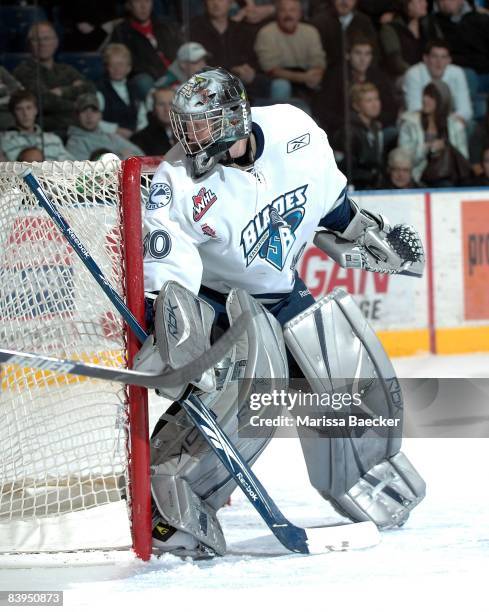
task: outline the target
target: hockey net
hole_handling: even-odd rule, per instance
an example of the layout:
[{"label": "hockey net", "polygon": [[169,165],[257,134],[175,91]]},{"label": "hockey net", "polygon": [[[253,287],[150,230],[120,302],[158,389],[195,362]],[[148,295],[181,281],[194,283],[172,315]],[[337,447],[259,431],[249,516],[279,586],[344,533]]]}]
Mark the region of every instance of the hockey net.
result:
[{"label": "hockey net", "polygon": [[[139,557],[148,558],[150,541],[149,472],[147,436],[146,395],[141,389],[44,371],[7,367],[1,371],[0,423],[0,552],[45,552],[134,547]],[[0,347],[118,367],[128,367],[138,345],[127,331],[120,316],[18,174],[20,163],[0,163]],[[144,312],[142,285],[141,228],[140,211],[158,160],[133,158],[125,162],[47,162],[31,164],[35,177],[115,288],[142,323]]]}]

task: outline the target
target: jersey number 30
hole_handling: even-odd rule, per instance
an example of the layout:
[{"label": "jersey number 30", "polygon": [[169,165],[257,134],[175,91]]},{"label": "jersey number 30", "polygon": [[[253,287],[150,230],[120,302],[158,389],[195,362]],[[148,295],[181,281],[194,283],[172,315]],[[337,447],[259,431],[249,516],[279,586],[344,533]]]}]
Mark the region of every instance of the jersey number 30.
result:
[{"label": "jersey number 30", "polygon": [[143,242],[143,254],[145,257],[148,252],[153,259],[163,259],[170,253],[172,244],[169,233],[165,230],[159,229],[145,235]]}]

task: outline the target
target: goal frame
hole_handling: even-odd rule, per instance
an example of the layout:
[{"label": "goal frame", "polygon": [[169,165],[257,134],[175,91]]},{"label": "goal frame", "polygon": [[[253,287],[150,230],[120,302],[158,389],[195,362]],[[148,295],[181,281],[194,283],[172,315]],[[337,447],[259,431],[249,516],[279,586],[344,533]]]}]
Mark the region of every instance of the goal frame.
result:
[{"label": "goal frame", "polygon": [[[131,528],[133,547],[136,556],[145,561],[150,559],[152,547],[151,522],[150,463],[148,401],[148,390],[141,387],[128,386],[129,417],[130,427],[128,456]],[[147,157],[132,157],[122,162],[122,173],[119,186],[121,206],[124,268],[125,272],[125,286],[127,306],[142,327],[146,328],[145,319],[143,255],[141,205],[135,205],[136,202],[141,204],[141,173],[154,171],[161,162],[163,158]],[[132,369],[135,356],[140,347],[140,342],[126,323],[128,366]]]}]

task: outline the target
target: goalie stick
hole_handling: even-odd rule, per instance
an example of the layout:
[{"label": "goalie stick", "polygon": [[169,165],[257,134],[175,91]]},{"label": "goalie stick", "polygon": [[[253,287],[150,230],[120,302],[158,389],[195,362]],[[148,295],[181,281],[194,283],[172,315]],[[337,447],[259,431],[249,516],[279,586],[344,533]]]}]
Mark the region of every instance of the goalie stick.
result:
[{"label": "goalie stick", "polygon": [[[364,548],[377,544],[379,540],[379,532],[372,522],[357,523],[304,529],[292,524],[282,513],[233,444],[216,422],[213,414],[198,397],[191,393],[180,402],[190,419],[237,483],[278,540],[288,549],[293,552],[308,554],[315,554],[331,551]],[[55,372],[61,374],[84,376],[153,388],[178,380],[181,375],[185,379],[182,372],[200,360],[201,356],[190,364],[167,374],[157,374],[111,368],[5,349],[0,349],[0,363],[4,363],[8,366],[27,367]],[[228,343],[237,339],[245,330],[250,318],[249,313],[244,313],[236,321],[227,333],[227,337],[222,336],[211,348],[207,355],[218,346],[220,351],[226,353]]]},{"label": "goalie stick", "polygon": [[[291,551],[307,554],[372,546],[379,542],[379,533],[372,521],[331,527],[305,529],[295,526],[286,519],[216,421],[214,416],[196,396],[191,393],[180,402],[190,419],[218,457],[226,469],[280,542]],[[105,276],[69,225],[47,196],[29,168],[20,174],[39,202],[56,224],[82,261],[141,342],[146,339],[146,334],[120,297],[112,287]],[[43,357],[23,353],[23,359],[30,359],[32,366],[36,368],[35,360]],[[83,365],[95,375],[95,368],[109,375],[111,369]],[[0,354],[4,361],[13,357],[14,352],[2,350]],[[42,361],[41,369],[48,369],[51,358],[47,358]],[[75,362],[67,362],[74,367],[69,373],[75,373],[75,368],[84,366]],[[116,375],[120,376],[123,371],[115,370]],[[140,385],[145,386],[141,379]]]}]

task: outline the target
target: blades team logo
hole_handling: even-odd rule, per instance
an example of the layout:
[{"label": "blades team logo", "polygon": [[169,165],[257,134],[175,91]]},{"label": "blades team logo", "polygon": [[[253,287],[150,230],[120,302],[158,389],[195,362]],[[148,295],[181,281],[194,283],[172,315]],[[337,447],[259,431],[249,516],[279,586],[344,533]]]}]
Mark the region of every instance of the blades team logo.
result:
[{"label": "blades team logo", "polygon": [[196,222],[200,220],[205,214],[208,210],[217,200],[217,196],[209,189],[202,187],[199,191],[197,195],[192,196],[193,204],[193,218]]},{"label": "blades team logo", "polygon": [[267,261],[278,270],[283,270],[287,258],[296,240],[295,232],[302,221],[305,212],[303,207],[307,200],[306,193],[308,185],[304,185],[278,197],[255,216],[241,233],[241,244],[246,259],[246,263],[248,267],[257,256]]}]

